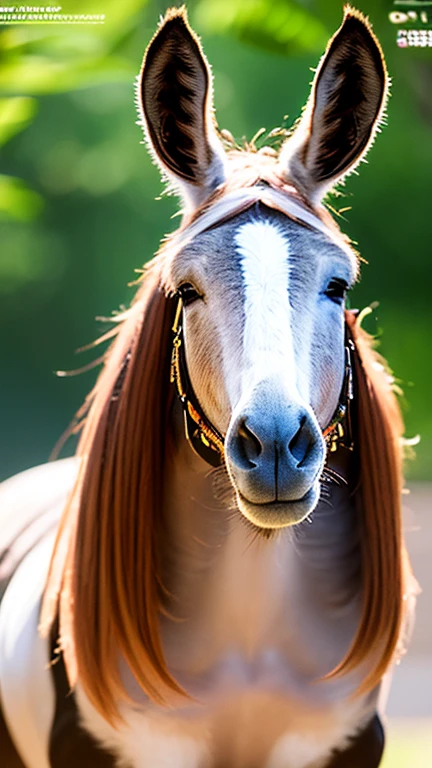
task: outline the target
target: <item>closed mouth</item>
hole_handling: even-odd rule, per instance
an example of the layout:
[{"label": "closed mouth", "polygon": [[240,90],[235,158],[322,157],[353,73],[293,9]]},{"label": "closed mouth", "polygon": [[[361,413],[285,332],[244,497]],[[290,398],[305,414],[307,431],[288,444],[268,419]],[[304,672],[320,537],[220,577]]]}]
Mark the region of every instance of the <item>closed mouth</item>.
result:
[{"label": "closed mouth", "polygon": [[240,491],[236,490],[239,509],[244,516],[258,528],[273,529],[279,529],[296,525],[303,521],[315,508],[319,498],[319,484],[314,483],[302,498],[288,501],[284,501],[276,499],[274,501],[261,503],[252,502],[242,495]]}]

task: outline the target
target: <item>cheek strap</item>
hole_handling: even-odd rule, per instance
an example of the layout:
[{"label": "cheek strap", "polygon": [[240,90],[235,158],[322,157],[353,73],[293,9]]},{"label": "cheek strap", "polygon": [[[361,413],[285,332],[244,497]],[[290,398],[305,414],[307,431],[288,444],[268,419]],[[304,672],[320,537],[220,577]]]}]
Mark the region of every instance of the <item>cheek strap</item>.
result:
[{"label": "cheek strap", "polygon": [[183,329],[181,321],[183,307],[182,300],[179,296],[172,330],[174,334],[171,362],[171,372],[170,379],[175,385],[178,397],[183,407],[185,432],[186,438],[195,452],[209,464],[214,467],[220,466],[224,457],[224,437],[211,423],[203,411],[200,405],[192,387],[186,363]]}]

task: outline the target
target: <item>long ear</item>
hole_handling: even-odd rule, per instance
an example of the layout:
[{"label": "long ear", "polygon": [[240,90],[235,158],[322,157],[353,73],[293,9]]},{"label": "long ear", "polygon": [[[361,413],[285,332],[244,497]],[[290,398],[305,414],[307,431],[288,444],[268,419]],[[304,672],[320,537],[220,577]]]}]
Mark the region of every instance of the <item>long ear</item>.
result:
[{"label": "long ear", "polygon": [[290,179],[314,203],[318,202],[329,188],[348,173],[352,171],[365,155],[373,140],[385,107],[388,88],[388,78],[381,48],[366,18],[350,6],[346,6],[343,23],[330,42],[316,72],[310,97],[298,125],[293,134],[282,147],[280,158],[280,168],[282,175]]},{"label": "long ear", "polygon": [[212,78],[210,70],[197,37],[189,27],[185,9],[181,8],[168,11],[158,31],[147,49],[138,81],[138,106],[151,150],[166,177],[181,194],[187,208],[198,207],[225,178],[224,166],[225,153],[217,135],[213,112]]}]

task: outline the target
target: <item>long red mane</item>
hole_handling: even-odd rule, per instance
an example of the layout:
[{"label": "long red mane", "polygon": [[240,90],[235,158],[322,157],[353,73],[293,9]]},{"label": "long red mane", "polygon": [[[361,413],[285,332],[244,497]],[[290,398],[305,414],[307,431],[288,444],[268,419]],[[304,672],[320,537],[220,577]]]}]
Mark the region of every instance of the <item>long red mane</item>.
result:
[{"label": "long red mane", "polygon": [[[174,303],[160,289],[160,269],[158,260],[148,269],[136,299],[112,345],[88,405],[88,413],[78,450],[82,463],[77,483],[62,520],[45,594],[41,624],[46,633],[60,610],[61,644],[71,685],[79,679],[94,706],[112,723],[118,716],[117,704],[126,695],[119,676],[118,659],[121,653],[143,690],[158,704],[166,703],[172,695],[184,693],[166,667],[159,629],[161,590],[158,551],[166,453],[170,437],[168,418],[170,406],[169,371]],[[357,349],[354,359],[356,387],[355,400],[360,479],[357,495],[361,530],[363,611],[359,627],[349,652],[330,676],[344,674],[371,657],[374,662],[360,689],[364,692],[376,686],[393,658],[400,635],[404,611],[404,594],[409,567],[403,543],[401,513],[403,424],[388,376],[371,345],[371,341],[348,312],[347,318]]]},{"label": "long red mane", "polygon": [[355,437],[355,449],[358,453],[358,486],[355,494],[361,538],[362,570],[362,614],[357,633],[346,656],[328,677],[347,673],[371,656],[375,661],[358,690],[359,693],[373,689],[379,682],[394,657],[402,634],[408,603],[404,598],[413,581],[408,557],[404,543],[402,526],[403,450],[403,421],[386,363],[373,348],[373,338],[363,330],[352,313],[346,312],[346,321],[355,345],[353,360],[355,388],[354,411]]}]

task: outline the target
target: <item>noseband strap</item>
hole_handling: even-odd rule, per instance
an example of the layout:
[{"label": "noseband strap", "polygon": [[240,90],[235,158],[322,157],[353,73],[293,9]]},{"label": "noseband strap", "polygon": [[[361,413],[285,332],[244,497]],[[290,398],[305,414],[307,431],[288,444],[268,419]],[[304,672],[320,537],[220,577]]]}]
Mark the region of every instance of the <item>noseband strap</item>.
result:
[{"label": "noseband strap", "polygon": [[[185,435],[193,450],[210,465],[214,467],[220,466],[224,458],[224,446],[225,438],[210,421],[205,414],[193,389],[190,379],[186,362],[184,338],[182,321],[183,307],[182,300],[179,296],[173,326],[173,340],[171,364],[171,381],[175,386],[178,397],[182,405],[184,415]],[[341,445],[351,450],[353,446],[350,405],[354,395],[352,365],[351,357],[355,348],[346,323],[345,328],[345,373],[339,402],[334,415],[330,423],[323,431],[323,436],[327,444],[329,452],[334,453]]]}]

